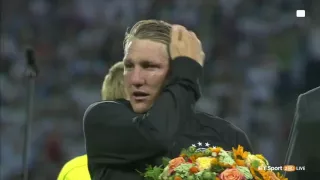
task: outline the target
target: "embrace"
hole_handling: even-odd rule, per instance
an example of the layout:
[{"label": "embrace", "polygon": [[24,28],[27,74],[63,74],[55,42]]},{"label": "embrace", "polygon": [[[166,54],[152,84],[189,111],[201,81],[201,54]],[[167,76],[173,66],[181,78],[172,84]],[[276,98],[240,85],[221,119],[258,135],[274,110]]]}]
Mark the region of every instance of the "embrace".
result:
[{"label": "embrace", "polygon": [[[123,60],[110,69],[102,88],[103,101],[95,103],[89,106],[84,115],[84,130],[87,156],[83,156],[83,162],[87,160],[87,167],[91,180],[140,180],[144,179],[137,171],[143,172],[148,164],[155,166],[161,164],[162,157],[173,158],[179,156],[182,149],[192,146],[199,148],[207,148],[218,146],[226,150],[231,150],[239,145],[243,146],[246,150],[252,152],[250,143],[245,133],[234,125],[220,118],[194,110],[194,105],[201,96],[199,84],[199,80],[202,76],[205,55],[203,51],[201,43],[196,34],[180,25],[172,25],[162,21],[154,20],[144,20],[136,23],[126,34],[124,40],[124,55]],[[67,174],[59,176],[62,180]],[[86,179],[84,174],[80,179]]]}]

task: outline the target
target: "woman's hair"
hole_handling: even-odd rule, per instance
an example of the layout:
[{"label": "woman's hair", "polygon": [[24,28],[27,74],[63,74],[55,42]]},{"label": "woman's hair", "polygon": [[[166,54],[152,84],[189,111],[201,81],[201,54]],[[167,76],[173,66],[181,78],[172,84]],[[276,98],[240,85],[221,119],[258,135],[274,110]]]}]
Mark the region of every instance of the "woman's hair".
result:
[{"label": "woman's hair", "polygon": [[109,70],[108,74],[106,75],[104,80],[103,83],[101,92],[102,100],[114,100],[119,99],[126,98],[126,95],[124,87],[124,74],[123,76],[124,70],[124,65],[122,61],[120,61],[112,66]]}]

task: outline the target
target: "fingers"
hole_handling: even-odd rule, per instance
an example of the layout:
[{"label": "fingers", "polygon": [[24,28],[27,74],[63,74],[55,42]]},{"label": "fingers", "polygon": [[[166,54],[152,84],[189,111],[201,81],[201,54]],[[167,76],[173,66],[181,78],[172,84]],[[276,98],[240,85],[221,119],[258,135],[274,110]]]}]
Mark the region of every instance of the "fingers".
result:
[{"label": "fingers", "polygon": [[191,38],[191,33],[190,35],[189,31],[185,28],[181,30],[182,34],[181,32],[182,35],[181,40],[184,41],[188,41],[189,42]]},{"label": "fingers", "polygon": [[201,44],[200,40],[199,40],[194,32],[190,31],[189,31],[184,27],[180,25],[172,25],[171,38],[172,42],[176,42],[185,40],[189,39],[196,40]]},{"label": "fingers", "polygon": [[192,38],[196,38],[197,40],[197,38],[196,34],[192,31],[189,31],[190,34]]},{"label": "fingers", "polygon": [[172,25],[171,38],[171,42],[169,47],[169,51],[171,59],[173,60],[177,57],[182,56],[190,57],[192,59],[196,61],[201,65],[203,65],[204,54],[202,48],[201,42],[200,41],[194,32],[190,31],[189,31],[184,27],[180,25]]},{"label": "fingers", "polygon": [[172,27],[171,34],[171,43],[177,43],[175,42],[179,41],[179,36],[180,30],[177,26],[173,25]]},{"label": "fingers", "polygon": [[204,52],[202,51],[200,55],[203,62],[205,60],[205,56],[206,57]]},{"label": "fingers", "polygon": [[189,31],[190,34],[192,39],[196,41],[201,45],[201,41],[199,40],[197,36],[193,31]]},{"label": "fingers", "polygon": [[183,32],[185,29],[183,26],[179,25],[173,25],[172,28],[171,35],[171,39],[172,43],[177,43],[177,42],[182,40],[183,34]]},{"label": "fingers", "polygon": [[202,51],[201,51],[200,56],[201,58],[203,62],[205,58],[205,54],[203,50],[201,41],[200,41],[195,33],[191,31],[189,31],[190,34],[192,38],[192,40],[196,41],[200,47]]}]

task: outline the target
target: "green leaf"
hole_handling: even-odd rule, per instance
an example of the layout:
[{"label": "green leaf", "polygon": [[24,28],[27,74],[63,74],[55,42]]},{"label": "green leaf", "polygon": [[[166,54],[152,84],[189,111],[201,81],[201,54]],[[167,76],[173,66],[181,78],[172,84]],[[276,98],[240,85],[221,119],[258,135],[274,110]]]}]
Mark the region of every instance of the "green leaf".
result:
[{"label": "green leaf", "polygon": [[169,165],[169,161],[172,159],[165,157],[162,158],[162,163],[165,168],[167,165]]},{"label": "green leaf", "polygon": [[256,169],[260,166],[260,162],[258,160],[254,160],[251,164],[252,167]]},{"label": "green leaf", "polygon": [[189,169],[194,165],[191,164],[182,164],[180,165],[174,169],[176,173],[177,174],[178,174],[183,178],[184,178],[188,177],[189,173]]},{"label": "green leaf", "polygon": [[139,171],[140,170],[135,169],[135,171],[139,173],[139,175],[144,176],[144,173]]},{"label": "green leaf", "polygon": [[224,168],[218,165],[214,165],[211,167],[211,171],[219,173],[225,170]]},{"label": "green leaf", "polygon": [[156,166],[152,167],[151,165],[148,165],[146,169],[146,171],[143,175],[143,177],[147,178],[149,180],[158,180],[160,175],[163,171],[163,170],[162,166]]}]

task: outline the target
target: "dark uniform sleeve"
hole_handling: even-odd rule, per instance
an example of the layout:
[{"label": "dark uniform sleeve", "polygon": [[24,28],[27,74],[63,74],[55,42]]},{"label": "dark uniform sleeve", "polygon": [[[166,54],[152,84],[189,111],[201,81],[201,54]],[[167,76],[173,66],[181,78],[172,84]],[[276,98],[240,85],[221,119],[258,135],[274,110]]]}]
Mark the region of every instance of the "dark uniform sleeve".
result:
[{"label": "dark uniform sleeve", "polygon": [[243,146],[245,151],[248,151],[254,154],[254,149],[253,151],[252,145],[248,137],[244,131],[240,130],[237,133],[237,144]]},{"label": "dark uniform sleeve", "polygon": [[254,153],[254,151],[252,147],[252,145],[247,135],[243,130],[231,123],[230,122],[228,129],[224,131],[228,131],[232,132],[231,136],[228,136],[227,140],[226,138],[226,142],[231,142],[231,144],[230,145],[235,148],[239,147],[237,146],[239,145],[243,147],[245,151],[250,151],[248,152]]},{"label": "dark uniform sleeve", "polygon": [[122,104],[114,102],[104,102],[98,103],[89,107],[84,116],[84,129],[86,144],[86,148],[88,156],[89,162],[107,165],[122,165],[131,163],[148,158],[163,152],[167,151],[177,130],[186,117],[185,112],[191,110],[191,106],[199,99],[200,95],[198,80],[202,72],[202,67],[195,61],[185,57],[180,57],[171,62],[171,77],[168,83],[149,111],[143,115],[138,116],[127,107]]}]

